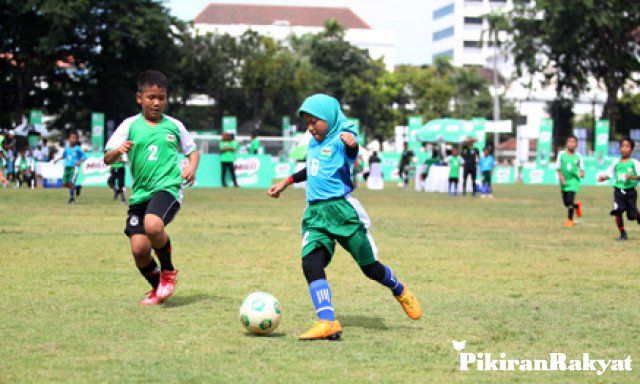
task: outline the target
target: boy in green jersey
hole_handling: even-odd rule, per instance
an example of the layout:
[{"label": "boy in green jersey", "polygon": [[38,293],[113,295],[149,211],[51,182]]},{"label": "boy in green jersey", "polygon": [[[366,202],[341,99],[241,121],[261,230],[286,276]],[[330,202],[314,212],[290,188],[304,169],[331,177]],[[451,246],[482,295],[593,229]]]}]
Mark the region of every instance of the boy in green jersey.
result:
[{"label": "boy in green jersey", "polygon": [[457,196],[458,194],[459,177],[460,171],[461,166],[464,164],[464,160],[460,157],[458,153],[458,149],[454,147],[451,152],[451,155],[445,159],[445,163],[449,166],[449,175],[448,194],[451,196]]},{"label": "boy in green jersey", "polygon": [[575,197],[580,188],[580,179],[584,177],[584,163],[581,155],[576,153],[577,139],[575,135],[569,135],[566,141],[566,145],[565,150],[558,153],[556,164],[563,202],[568,211],[567,218],[563,224],[566,227],[571,227],[575,224],[573,220],[574,210],[578,217],[582,217],[582,205],[580,201],[575,201]]},{"label": "boy in green jersey", "polygon": [[248,153],[252,155],[257,155],[259,151],[260,147],[260,141],[257,137],[257,133],[255,131],[251,133],[251,140],[248,147]]},{"label": "boy in green jersey", "polygon": [[620,148],[621,158],[616,160],[607,171],[605,175],[600,175],[598,179],[601,182],[610,178],[614,178],[614,199],[613,208],[610,213],[615,219],[618,228],[620,232],[619,240],[627,240],[627,234],[624,228],[624,224],[622,216],[626,210],[628,220],[637,220],[640,225],[640,220],[637,209],[637,193],[635,188],[640,178],[640,162],[630,157],[634,149],[634,141],[625,138],[620,141]]},{"label": "boy in green jersey", "polygon": [[[153,288],[140,303],[147,305],[159,304],[174,292],[178,271],[174,269],[171,259],[171,243],[164,227],[170,223],[180,208],[182,197],[182,190],[185,183],[193,183],[199,160],[199,153],[197,147],[181,122],[162,113],[167,101],[168,80],[163,74],[157,71],[145,71],[140,75],[138,82],[137,103],[141,106],[142,112],[123,121],[108,141],[104,158],[105,164],[110,165],[119,160],[123,154],[127,154],[133,180],[132,192],[125,229],[125,233],[130,239],[131,248],[138,269]],[[178,160],[178,152],[183,152],[188,158],[188,163],[181,171]],[[160,271],[151,254],[152,247],[160,263]]]}]

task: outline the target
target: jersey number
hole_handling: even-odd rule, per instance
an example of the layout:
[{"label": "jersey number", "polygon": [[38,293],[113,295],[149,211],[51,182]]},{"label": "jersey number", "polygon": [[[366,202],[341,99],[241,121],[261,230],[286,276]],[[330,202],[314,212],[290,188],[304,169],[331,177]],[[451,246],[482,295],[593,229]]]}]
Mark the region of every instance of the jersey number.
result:
[{"label": "jersey number", "polygon": [[318,159],[315,159],[315,158],[311,160],[311,175],[313,176],[317,176],[319,169],[319,163]]},{"label": "jersey number", "polygon": [[158,159],[157,155],[158,149],[157,145],[152,145],[154,144],[150,145],[149,145],[148,149],[150,153],[148,157],[148,160],[155,161],[159,160]]}]

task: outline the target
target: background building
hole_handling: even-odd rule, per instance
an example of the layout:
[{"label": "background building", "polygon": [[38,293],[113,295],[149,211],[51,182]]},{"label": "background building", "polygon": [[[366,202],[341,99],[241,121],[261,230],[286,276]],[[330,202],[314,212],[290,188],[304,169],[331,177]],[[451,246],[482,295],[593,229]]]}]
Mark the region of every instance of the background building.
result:
[{"label": "background building", "polygon": [[[511,10],[513,6],[512,0],[433,0],[430,21],[431,31],[430,35],[433,59],[440,57],[449,57],[453,65],[458,66],[478,65],[492,70],[495,68],[503,81],[499,83],[498,92],[505,95],[505,98],[514,102],[519,113],[524,119],[518,123],[528,126],[528,132],[537,132],[541,119],[549,116],[546,109],[548,103],[556,98],[555,83],[542,84],[542,74],[532,77],[526,76],[516,79],[514,61],[509,52],[500,52],[490,40],[488,21],[483,16],[493,12],[502,12]],[[606,98],[606,91],[592,78],[589,82],[593,91],[579,95],[574,102],[573,112],[577,115],[592,114],[600,115]],[[503,41],[509,36],[503,35],[499,37]]]},{"label": "background building", "polygon": [[228,4],[211,3],[199,13],[194,22],[194,26],[198,34],[204,34],[208,32],[222,34],[226,33],[233,36],[239,36],[250,29],[278,40],[284,40],[292,34],[298,36],[308,33],[319,33],[327,20],[335,20],[345,28],[345,40],[360,48],[368,50],[372,58],[377,59],[382,57],[388,70],[392,71],[396,63],[395,31],[385,29],[374,29],[348,8],[287,6]]}]

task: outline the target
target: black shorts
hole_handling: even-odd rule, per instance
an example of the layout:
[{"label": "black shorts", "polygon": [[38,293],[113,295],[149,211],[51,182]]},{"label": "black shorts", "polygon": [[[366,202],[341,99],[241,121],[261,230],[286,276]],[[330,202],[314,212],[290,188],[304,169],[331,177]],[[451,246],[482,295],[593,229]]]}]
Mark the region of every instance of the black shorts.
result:
[{"label": "black shorts", "polygon": [[635,188],[625,189],[614,188],[614,199],[613,208],[610,213],[611,215],[615,216],[622,215],[626,211],[629,220],[635,220],[638,218],[637,205],[637,193]]},{"label": "black shorts", "polygon": [[566,208],[567,207],[571,207],[575,204],[574,203],[576,192],[570,191],[561,191],[563,202]]},{"label": "black shorts", "polygon": [[449,180],[448,178],[449,183],[457,183],[459,182],[459,178],[457,177],[449,177]]},{"label": "black shorts", "polygon": [[172,195],[165,191],[159,191],[153,195],[151,199],[142,203],[130,205],[128,210],[126,223],[124,233],[129,237],[135,234],[145,234],[144,225],[143,221],[146,214],[153,214],[161,218],[166,226],[171,222],[180,208],[180,202]]}]

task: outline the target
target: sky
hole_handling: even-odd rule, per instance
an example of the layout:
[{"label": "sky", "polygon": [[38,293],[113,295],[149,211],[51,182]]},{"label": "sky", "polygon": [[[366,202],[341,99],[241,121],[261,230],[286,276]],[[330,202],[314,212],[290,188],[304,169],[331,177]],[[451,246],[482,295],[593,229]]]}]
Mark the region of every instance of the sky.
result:
[{"label": "sky", "polygon": [[431,52],[428,26],[431,9],[430,0],[324,0],[320,2],[316,0],[169,0],[164,2],[174,15],[184,20],[191,20],[210,3],[264,4],[275,5],[323,6],[346,7],[350,8],[367,23],[374,28],[389,29],[395,30],[396,38],[397,64],[423,64],[431,62]]}]

